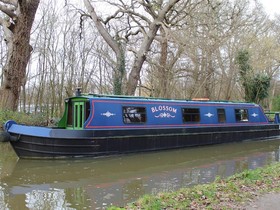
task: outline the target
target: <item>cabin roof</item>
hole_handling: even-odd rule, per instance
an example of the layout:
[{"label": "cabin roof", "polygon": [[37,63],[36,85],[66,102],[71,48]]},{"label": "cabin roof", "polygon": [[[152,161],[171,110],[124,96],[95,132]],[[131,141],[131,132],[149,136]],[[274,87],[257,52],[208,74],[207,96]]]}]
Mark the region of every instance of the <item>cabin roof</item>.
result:
[{"label": "cabin roof", "polygon": [[142,101],[142,102],[146,100],[148,101],[163,102],[189,102],[205,104],[205,103],[214,104],[228,104],[253,105],[258,106],[258,105],[254,103],[242,102],[238,101],[216,100],[206,100],[205,98],[193,99],[173,99],[161,98],[147,97],[137,96],[117,95],[113,95],[99,94],[91,93],[85,94],[83,93],[82,95],[78,96],[70,97],[70,99],[84,98],[87,99],[98,98],[114,100],[122,100],[126,101],[127,100]]}]

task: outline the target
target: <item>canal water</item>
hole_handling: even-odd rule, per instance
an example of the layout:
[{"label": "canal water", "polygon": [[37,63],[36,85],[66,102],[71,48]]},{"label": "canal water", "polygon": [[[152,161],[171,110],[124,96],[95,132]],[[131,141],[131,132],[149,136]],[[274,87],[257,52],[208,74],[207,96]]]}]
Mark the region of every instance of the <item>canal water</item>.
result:
[{"label": "canal water", "polygon": [[173,191],[183,187],[187,187],[202,183],[209,183],[214,181],[217,176],[226,177],[247,169],[253,169],[264,166],[271,163],[278,162],[280,157],[279,149],[280,145],[280,139],[274,139],[272,140],[225,144],[220,145],[181,149],[176,150],[119,156],[95,159],[41,160],[34,160],[18,159],[11,147],[8,143],[0,143],[0,209],[14,210],[21,209],[103,209],[111,205],[123,206],[127,203],[132,202],[144,194],[155,194],[159,192]]}]

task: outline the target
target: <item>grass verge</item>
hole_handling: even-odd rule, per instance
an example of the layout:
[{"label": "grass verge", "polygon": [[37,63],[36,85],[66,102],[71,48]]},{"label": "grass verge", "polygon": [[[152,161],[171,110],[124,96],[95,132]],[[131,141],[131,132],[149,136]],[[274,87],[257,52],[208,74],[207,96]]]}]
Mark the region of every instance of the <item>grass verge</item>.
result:
[{"label": "grass verge", "polygon": [[154,209],[152,210],[161,209],[236,209],[241,207],[253,199],[262,194],[270,192],[280,192],[280,163],[276,163],[265,167],[252,170],[247,170],[239,174],[234,175],[226,179],[217,178],[214,182],[210,184],[198,185],[191,188],[183,188],[175,192],[164,193],[160,193],[156,195],[145,195],[136,201],[127,205],[128,206],[122,208],[113,206],[109,208],[110,210],[131,209]]}]

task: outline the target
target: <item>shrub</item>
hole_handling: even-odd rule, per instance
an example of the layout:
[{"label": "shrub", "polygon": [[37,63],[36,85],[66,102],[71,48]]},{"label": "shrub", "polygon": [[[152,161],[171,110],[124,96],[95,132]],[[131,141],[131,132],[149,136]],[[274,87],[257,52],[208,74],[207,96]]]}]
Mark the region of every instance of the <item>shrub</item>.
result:
[{"label": "shrub", "polygon": [[42,126],[46,126],[48,123],[47,117],[42,114],[28,114],[21,112],[15,112],[7,110],[5,111],[0,111],[0,125],[1,129],[2,129],[5,122],[9,120],[13,120],[19,124],[33,125]]},{"label": "shrub", "polygon": [[280,96],[276,96],[278,97],[273,98],[272,105],[272,110],[275,111],[280,111]]}]

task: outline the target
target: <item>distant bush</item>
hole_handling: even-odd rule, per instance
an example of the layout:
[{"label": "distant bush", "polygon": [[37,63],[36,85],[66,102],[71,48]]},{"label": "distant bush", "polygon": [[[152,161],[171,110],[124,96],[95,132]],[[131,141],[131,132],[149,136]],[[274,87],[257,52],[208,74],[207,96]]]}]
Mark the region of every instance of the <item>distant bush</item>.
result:
[{"label": "distant bush", "polygon": [[46,126],[48,125],[48,121],[47,117],[42,114],[28,114],[21,112],[14,112],[10,111],[6,110],[8,111],[0,111],[0,128],[2,129],[5,122],[9,120],[13,120],[19,124],[33,125],[42,126]]},{"label": "distant bush", "polygon": [[280,111],[280,96],[278,96],[274,98],[272,102],[272,111]]}]

